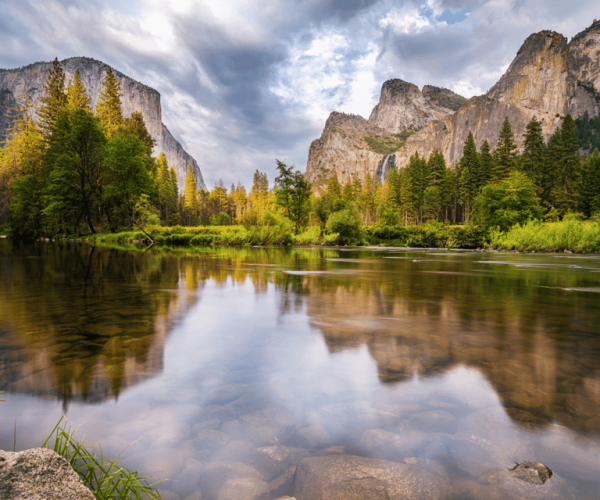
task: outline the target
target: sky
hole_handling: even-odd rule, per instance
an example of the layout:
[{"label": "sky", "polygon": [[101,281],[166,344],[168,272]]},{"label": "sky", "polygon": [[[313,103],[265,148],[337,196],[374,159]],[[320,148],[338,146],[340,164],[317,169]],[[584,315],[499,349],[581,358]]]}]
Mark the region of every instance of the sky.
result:
[{"label": "sky", "polygon": [[160,91],[164,124],[198,162],[209,190],[221,178],[227,186],[241,182],[249,191],[255,170],[267,173],[271,185],[276,175],[276,159],[295,165],[298,170],[305,171],[310,143],[320,136],[329,113],[336,110],[368,117],[378,101],[382,82],[397,77],[422,87],[427,84],[446,87],[468,98],[485,92],[501,77],[525,39],[534,32],[551,29],[571,38],[600,16],[597,0],[482,0],[300,0],[3,0],[0,21],[0,68],[14,68],[40,61],[85,56],[103,61],[123,73]]}]

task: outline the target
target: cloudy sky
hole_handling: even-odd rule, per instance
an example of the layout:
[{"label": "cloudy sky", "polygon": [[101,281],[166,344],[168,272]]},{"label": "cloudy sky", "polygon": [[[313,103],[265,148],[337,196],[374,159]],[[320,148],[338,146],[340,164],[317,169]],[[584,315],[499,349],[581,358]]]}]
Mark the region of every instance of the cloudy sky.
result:
[{"label": "cloudy sky", "polygon": [[310,142],[319,137],[327,117],[333,109],[368,117],[378,98],[382,82],[398,77],[421,86],[428,84],[447,87],[467,97],[486,92],[503,73],[527,36],[543,29],[555,30],[570,38],[590,25],[600,15],[597,0],[481,0],[393,0],[3,0],[0,21],[0,68],[13,68],[39,61],[84,56],[102,60],[122,72],[157,89],[161,93],[163,121],[188,152],[197,159],[209,190],[220,177],[228,185],[239,180],[249,189],[255,169],[268,173],[270,183],[275,178],[275,157],[304,171]]}]

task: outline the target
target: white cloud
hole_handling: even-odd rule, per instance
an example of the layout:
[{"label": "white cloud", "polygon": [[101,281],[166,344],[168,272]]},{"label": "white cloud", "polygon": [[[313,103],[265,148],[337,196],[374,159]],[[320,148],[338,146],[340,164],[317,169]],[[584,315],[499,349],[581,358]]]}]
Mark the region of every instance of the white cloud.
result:
[{"label": "white cloud", "polygon": [[427,28],[430,28],[433,24],[428,18],[421,14],[419,10],[415,8],[406,8],[400,11],[396,10],[387,13],[385,17],[381,19],[379,24],[383,28],[391,27],[396,34],[415,34],[420,32]]}]

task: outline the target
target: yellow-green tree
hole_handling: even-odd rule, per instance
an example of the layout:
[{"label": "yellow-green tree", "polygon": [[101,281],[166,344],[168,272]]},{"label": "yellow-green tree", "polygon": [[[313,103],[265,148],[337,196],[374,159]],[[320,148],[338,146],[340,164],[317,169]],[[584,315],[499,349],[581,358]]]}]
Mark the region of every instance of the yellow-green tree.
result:
[{"label": "yellow-green tree", "polygon": [[106,73],[104,81],[102,83],[102,89],[100,93],[100,99],[96,107],[96,111],[100,122],[100,126],[108,139],[112,139],[115,135],[119,133],[120,129],[123,124],[123,112],[121,106],[120,98],[122,95],[120,91],[120,87],[114,73],[110,67]]},{"label": "yellow-green tree", "polygon": [[189,164],[185,184],[184,207],[184,216],[186,225],[192,225],[194,224],[198,214],[198,194],[196,180],[194,176],[193,169]]},{"label": "yellow-green tree", "polygon": [[81,79],[80,70],[76,70],[73,80],[69,81],[66,92],[67,99],[66,108],[69,111],[74,111],[77,109],[83,109],[89,112],[91,111],[89,98],[85,87]]}]

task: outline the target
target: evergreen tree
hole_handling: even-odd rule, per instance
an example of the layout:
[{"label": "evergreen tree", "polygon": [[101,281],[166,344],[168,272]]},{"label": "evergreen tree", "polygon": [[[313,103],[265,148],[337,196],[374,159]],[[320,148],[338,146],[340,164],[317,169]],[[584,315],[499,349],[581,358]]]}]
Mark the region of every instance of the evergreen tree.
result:
[{"label": "evergreen tree", "polygon": [[172,166],[169,171],[170,183],[169,204],[169,211],[167,223],[171,226],[180,224],[179,201],[179,192],[177,176],[175,169]]},{"label": "evergreen tree", "polygon": [[498,182],[508,177],[517,167],[517,148],[512,131],[511,125],[507,116],[503,123],[498,139],[494,153],[494,159],[493,178],[494,182]]},{"label": "evergreen tree", "polygon": [[44,136],[50,141],[54,130],[61,114],[66,110],[67,104],[67,96],[65,92],[65,74],[56,57],[49,70],[48,75],[44,88],[44,95],[40,98],[41,104],[38,110],[38,114],[40,119],[40,127]]},{"label": "evergreen tree", "polygon": [[269,203],[269,187],[268,178],[266,173],[262,173],[256,170],[253,176],[253,186],[250,194],[252,209],[255,213],[256,217],[260,217],[267,211]]},{"label": "evergreen tree", "polygon": [[555,207],[561,216],[571,211],[576,211],[578,207],[578,195],[577,191],[580,174],[580,161],[578,157],[578,143],[577,134],[574,121],[569,113],[564,119],[561,128],[561,136],[563,148],[563,156],[562,161],[558,164],[557,177],[557,181],[554,188],[554,193]]},{"label": "evergreen tree", "polygon": [[192,166],[189,164],[185,183],[184,206],[185,221],[186,225],[190,226],[194,224],[198,213],[198,194],[196,180],[194,175]]},{"label": "evergreen tree", "polygon": [[[559,127],[551,137],[549,141],[544,163],[544,170],[542,178],[542,193],[541,197],[543,205],[552,210],[556,204],[555,198],[558,175],[557,175],[561,168],[564,156],[564,150],[561,131]],[[551,217],[558,216],[553,211]]]},{"label": "evergreen tree", "polygon": [[361,207],[364,215],[363,215],[365,224],[370,224],[374,223],[376,215],[375,212],[375,208],[374,183],[371,175],[368,171],[364,180],[361,199]]},{"label": "evergreen tree", "polygon": [[442,152],[436,148],[432,153],[428,161],[428,166],[429,178],[428,183],[430,186],[439,187],[443,181],[445,175],[446,165],[445,159]]},{"label": "evergreen tree", "polygon": [[76,69],[73,80],[68,83],[66,94],[67,98],[66,109],[71,112],[77,109],[83,109],[86,111],[90,112],[91,110],[89,99],[86,89],[81,79],[80,71]]},{"label": "evergreen tree", "polygon": [[494,160],[491,151],[490,145],[487,139],[485,139],[481,146],[481,150],[479,155],[479,159],[481,180],[481,187],[487,185],[492,179]]},{"label": "evergreen tree", "polygon": [[131,116],[123,119],[121,131],[124,134],[134,136],[143,142],[148,150],[148,154],[151,155],[152,151],[156,144],[156,142],[147,129],[141,112],[136,111],[131,114]]},{"label": "evergreen tree", "polygon": [[96,107],[96,111],[100,122],[101,127],[108,139],[110,139],[120,132],[121,127],[123,124],[123,114],[120,99],[121,95],[120,88],[114,73],[110,67],[106,73],[104,81],[102,83],[102,89],[100,93],[100,99]]},{"label": "evergreen tree", "polygon": [[524,136],[524,151],[522,157],[522,169],[530,178],[538,188],[539,192],[541,193],[542,180],[544,167],[544,163],[545,145],[542,133],[542,127],[540,122],[534,116],[527,126]]},{"label": "evergreen tree", "polygon": [[600,156],[590,156],[582,165],[582,178],[580,194],[580,205],[586,216],[600,215]]}]

